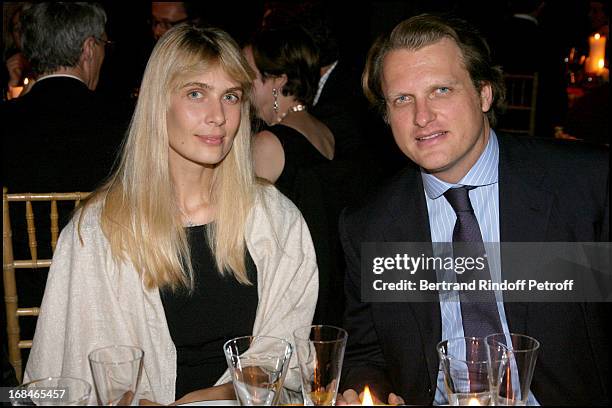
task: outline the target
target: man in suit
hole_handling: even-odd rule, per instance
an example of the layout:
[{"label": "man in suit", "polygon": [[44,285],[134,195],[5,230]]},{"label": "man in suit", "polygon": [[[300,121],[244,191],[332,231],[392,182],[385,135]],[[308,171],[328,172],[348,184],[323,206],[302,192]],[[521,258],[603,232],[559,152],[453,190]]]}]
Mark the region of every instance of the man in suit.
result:
[{"label": "man in suit", "polygon": [[[26,95],[2,104],[2,166],[3,186],[8,187],[8,193],[91,191],[109,174],[126,128],[128,110],[120,111],[117,103],[104,101],[95,93],[108,42],[105,30],[106,12],[96,3],[35,3],[24,9],[21,19],[23,52],[38,76],[37,81]],[[23,269],[17,274],[20,306],[27,307],[39,305],[46,279],[46,273],[40,269],[33,271]],[[15,259],[25,259],[28,240],[22,206],[15,206],[11,211]],[[38,257],[43,259],[51,256],[49,229],[49,210],[38,212],[39,207],[34,204],[38,243]],[[22,319],[22,338],[32,338],[35,319]],[[71,208],[63,212],[60,204],[62,222],[67,221]]]},{"label": "man in suit", "polygon": [[95,93],[108,42],[105,31],[106,15],[100,5],[86,3],[37,3],[24,10],[22,18],[22,44],[24,53],[38,75],[38,79],[28,94],[2,105],[4,135],[3,140],[3,184],[9,188],[9,192],[90,191],[108,175],[127,124],[126,113],[117,111],[117,106],[102,99]]},{"label": "man in suit", "polygon": [[[543,404],[608,404],[610,400],[609,303],[504,303],[499,293],[480,293],[491,297],[476,302],[447,300],[441,297],[432,302],[368,302],[362,300],[361,244],[365,242],[489,242],[592,242],[609,240],[609,184],[608,153],[588,146],[556,144],[552,141],[499,136],[491,129],[504,92],[501,71],[492,65],[488,47],[476,30],[462,21],[421,14],[399,24],[389,36],[372,46],[364,76],[364,90],[369,100],[379,106],[391,128],[395,141],[412,163],[367,201],[342,213],[340,231],[347,262],[345,327],[349,333],[342,380],[342,402],[354,403],[366,383],[378,398],[389,403],[428,404],[448,404],[435,346],[443,339],[466,336],[482,337],[497,332],[526,334],[539,340],[541,345],[528,402]],[[506,274],[500,251],[487,249],[489,278],[495,273]]]}]

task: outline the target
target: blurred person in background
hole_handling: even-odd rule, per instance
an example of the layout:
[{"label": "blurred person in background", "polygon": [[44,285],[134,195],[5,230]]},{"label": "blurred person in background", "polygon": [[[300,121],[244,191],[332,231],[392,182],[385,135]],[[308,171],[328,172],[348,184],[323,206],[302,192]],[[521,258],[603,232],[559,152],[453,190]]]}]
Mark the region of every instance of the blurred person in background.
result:
[{"label": "blurred person in background", "polygon": [[19,3],[15,2],[4,6],[7,8],[3,11],[11,13],[8,22],[8,34],[5,38],[4,57],[6,68],[6,74],[8,77],[6,85],[7,97],[9,99],[16,98],[27,92],[34,81],[34,76],[29,62],[23,54],[21,46],[21,23],[20,19],[22,10],[29,3]]},{"label": "blurred person in background", "polygon": [[[2,144],[2,168],[3,184],[10,193],[91,191],[108,176],[128,122],[123,112],[115,110],[116,104],[100,98],[95,91],[105,55],[105,48],[108,41],[105,30],[106,14],[102,7],[93,3],[59,2],[55,3],[35,3],[23,9],[21,20],[23,53],[38,78],[26,95],[3,103],[0,107],[3,131]],[[22,269],[16,277],[20,304],[26,307],[39,306],[46,280],[46,269],[35,270]],[[15,259],[27,259],[28,237],[23,206],[11,208],[12,229]],[[35,207],[36,228],[48,234],[38,234],[38,258],[51,258],[49,213]],[[21,326],[22,339],[33,336],[35,319],[23,319]],[[60,204],[60,214],[67,214],[71,210],[61,211],[64,207]],[[68,221],[60,218],[60,228]]]}]

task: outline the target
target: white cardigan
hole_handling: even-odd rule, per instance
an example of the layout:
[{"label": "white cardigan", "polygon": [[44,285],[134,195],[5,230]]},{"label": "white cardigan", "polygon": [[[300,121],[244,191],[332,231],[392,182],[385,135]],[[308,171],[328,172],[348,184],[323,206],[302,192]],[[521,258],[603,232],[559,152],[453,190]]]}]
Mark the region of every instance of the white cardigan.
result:
[{"label": "white cardigan", "polygon": [[[97,348],[112,345],[135,345],[144,349],[144,363],[139,396],[164,404],[174,402],[176,374],[176,350],[170,335],[158,289],[149,290],[145,288],[138,274],[130,262],[116,263],[111,254],[109,244],[100,227],[100,204],[87,210],[81,224],[82,244],[79,239],[77,214],[61,233],[50,269],[32,348],[24,376],[25,380],[53,376],[70,376],[84,379],[93,384],[88,358],[89,352]],[[292,333],[297,327],[311,325],[318,293],[318,273],[314,249],[309,231],[299,211],[293,203],[272,187],[262,187],[249,217],[246,230],[246,244],[257,268],[258,294],[258,306],[253,328],[253,335],[266,335],[289,339],[293,345]],[[285,389],[299,392],[301,383],[297,359],[294,352],[285,382]],[[221,384],[232,380],[227,370],[216,384]],[[95,393],[92,389],[91,404],[96,404]]]}]

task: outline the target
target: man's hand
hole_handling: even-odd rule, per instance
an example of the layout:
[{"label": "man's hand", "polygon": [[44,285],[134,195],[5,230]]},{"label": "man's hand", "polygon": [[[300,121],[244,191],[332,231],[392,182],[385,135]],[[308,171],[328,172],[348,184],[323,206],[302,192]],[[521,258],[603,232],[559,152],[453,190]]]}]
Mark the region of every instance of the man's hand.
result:
[{"label": "man's hand", "polygon": [[[352,389],[348,389],[343,393],[339,393],[336,402],[337,405],[360,405],[362,401],[363,397],[363,392],[358,395],[356,391]],[[393,393],[390,393],[388,399],[388,405],[402,405],[406,403],[403,398]],[[373,395],[373,400],[375,405],[382,405],[385,404]]]}]

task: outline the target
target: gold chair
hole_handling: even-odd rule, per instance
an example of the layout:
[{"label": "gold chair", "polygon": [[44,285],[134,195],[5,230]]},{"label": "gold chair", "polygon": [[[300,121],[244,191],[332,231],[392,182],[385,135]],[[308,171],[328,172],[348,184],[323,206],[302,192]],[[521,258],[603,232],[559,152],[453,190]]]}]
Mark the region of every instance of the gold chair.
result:
[{"label": "gold chair", "polygon": [[531,74],[505,74],[504,79],[506,87],[506,105],[505,110],[499,119],[497,130],[508,133],[525,134],[532,136],[535,134],[537,93],[538,85],[538,73]]},{"label": "gold chair", "polygon": [[[73,201],[75,209],[81,200],[87,197],[90,193],[77,192],[71,193],[38,193],[8,194],[6,186],[3,190],[3,273],[4,295],[6,310],[9,360],[15,370],[18,382],[22,381],[23,371],[21,349],[31,348],[33,340],[21,339],[19,319],[26,316],[39,316],[40,307],[19,307],[17,292],[16,277],[15,273],[16,269],[41,269],[48,268],[51,264],[51,258],[40,259],[36,236],[35,213],[41,214],[37,210],[42,210],[39,205],[35,205],[37,212],[33,210],[33,202],[48,202],[50,218],[50,236],[51,254],[55,249],[59,234],[59,221],[58,202]],[[13,237],[11,225],[11,217],[9,213],[9,203],[20,202],[25,203],[25,220],[30,258],[18,260],[13,257],[14,252]],[[26,254],[27,248],[21,248]]]}]

